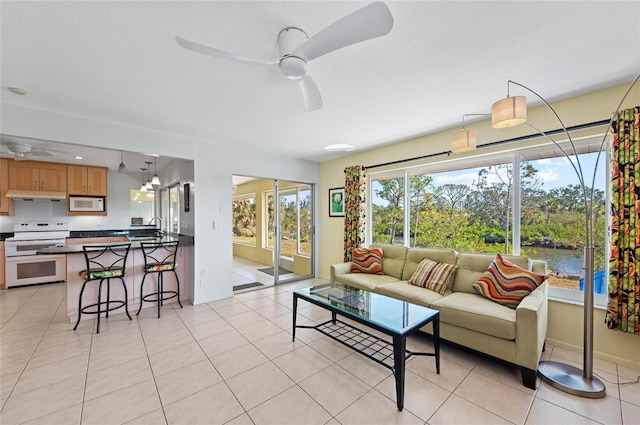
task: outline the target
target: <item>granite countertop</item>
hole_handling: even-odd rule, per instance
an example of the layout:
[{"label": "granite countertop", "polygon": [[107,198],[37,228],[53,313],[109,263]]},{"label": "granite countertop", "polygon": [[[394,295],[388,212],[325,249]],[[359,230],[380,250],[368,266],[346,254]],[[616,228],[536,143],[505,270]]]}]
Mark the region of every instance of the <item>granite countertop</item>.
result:
[{"label": "granite countertop", "polygon": [[[44,248],[37,251],[37,255],[48,255],[71,254],[83,253],[83,246],[90,246],[94,245],[98,246],[122,244],[124,242],[115,242],[111,243],[98,243],[81,245],[83,244],[65,245],[61,246]],[[132,238],[131,243],[131,249],[141,249],[141,243],[146,242],[167,242],[179,240],[179,247],[184,246],[190,246],[194,245],[194,239],[192,236],[178,235],[176,236],[166,236],[158,238],[139,238],[141,239]]]},{"label": "granite countertop", "polygon": [[14,233],[12,232],[0,232],[0,241],[3,241],[14,236]]}]

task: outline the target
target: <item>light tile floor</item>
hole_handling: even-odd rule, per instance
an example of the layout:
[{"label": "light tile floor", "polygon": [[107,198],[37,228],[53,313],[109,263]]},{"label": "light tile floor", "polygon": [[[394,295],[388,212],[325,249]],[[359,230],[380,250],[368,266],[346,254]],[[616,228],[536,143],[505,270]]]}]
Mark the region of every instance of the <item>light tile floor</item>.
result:
[{"label": "light tile floor", "polygon": [[[518,369],[479,356],[444,343],[440,376],[436,374],[433,357],[412,357],[407,364],[405,410],[397,412],[393,377],[388,370],[312,330],[301,329],[295,342],[291,341],[291,290],[320,282],[312,280],[238,294],[234,297],[181,309],[175,304],[163,306],[162,319],[157,319],[153,308],[146,309],[131,321],[119,314],[103,321],[101,334],[94,334],[95,320],[83,321],[75,333],[67,317],[64,283],[0,291],[0,422],[5,425],[16,424],[338,424],[640,424],[640,384],[619,386],[608,382],[607,396],[597,401],[570,396],[539,382],[536,392],[522,386]],[[640,371],[595,359],[595,373],[612,382],[635,380]],[[299,321],[309,324],[329,317],[326,312],[301,301]],[[580,354],[548,346],[544,357],[579,364]],[[432,340],[421,335],[410,338],[411,347],[432,349]]]},{"label": "light tile floor", "polygon": [[[260,269],[268,267],[263,264],[243,258],[234,256],[233,259],[233,286],[256,282],[260,282],[266,287],[273,286],[274,277],[266,273],[259,270]],[[300,276],[293,273],[289,273],[279,276],[281,283],[291,279],[299,278]]]}]

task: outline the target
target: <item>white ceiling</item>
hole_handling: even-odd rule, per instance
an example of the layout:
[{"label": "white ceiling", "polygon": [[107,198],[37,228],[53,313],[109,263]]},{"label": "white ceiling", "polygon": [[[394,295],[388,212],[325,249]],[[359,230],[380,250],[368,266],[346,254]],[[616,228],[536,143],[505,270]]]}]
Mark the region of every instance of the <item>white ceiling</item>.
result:
[{"label": "white ceiling", "polygon": [[[1,1],[1,69],[2,103],[57,111],[147,127],[211,142],[319,162],[342,154],[323,152],[324,145],[346,143],[362,150],[458,126],[464,113],[487,113],[492,103],[505,95],[508,78],[530,86],[551,101],[631,81],[640,70],[640,2],[598,1],[494,1],[387,1],[395,23],[389,35],[347,47],[311,61],[308,68],[323,96],[324,108],[305,114],[297,85],[281,76],[278,69],[217,60],[182,49],[174,40],[175,35],[240,55],[258,58],[276,57],[276,36],[283,27],[298,26],[311,36],[331,23],[369,3],[365,2],[319,1],[313,2],[206,2],[13,2]],[[28,96],[18,96],[6,91],[11,86],[27,89]]]}]

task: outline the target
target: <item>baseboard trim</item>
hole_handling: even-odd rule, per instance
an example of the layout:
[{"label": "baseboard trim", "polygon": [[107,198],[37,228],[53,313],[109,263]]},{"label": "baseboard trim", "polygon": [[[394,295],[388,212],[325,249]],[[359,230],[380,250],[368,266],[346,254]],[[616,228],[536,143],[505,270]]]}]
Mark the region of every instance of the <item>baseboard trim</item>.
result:
[{"label": "baseboard trim", "polygon": [[[637,362],[632,361],[632,360],[600,352],[594,350],[593,356],[596,358],[608,361],[631,368],[636,369],[638,368]],[[550,338],[546,338],[546,342],[551,345],[555,346],[572,351],[577,352],[583,352],[582,346],[578,346],[561,341]]]}]

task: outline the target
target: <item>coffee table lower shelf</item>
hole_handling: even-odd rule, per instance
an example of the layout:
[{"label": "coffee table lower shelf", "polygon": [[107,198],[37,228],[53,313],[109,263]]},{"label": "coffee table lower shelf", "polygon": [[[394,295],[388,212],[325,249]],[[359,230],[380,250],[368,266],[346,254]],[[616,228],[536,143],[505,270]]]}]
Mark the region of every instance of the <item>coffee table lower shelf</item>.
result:
[{"label": "coffee table lower shelf", "polygon": [[[363,330],[354,327],[337,319],[335,320],[329,320],[323,323],[313,326],[306,326],[298,325],[297,328],[308,328],[315,329],[327,336],[376,362],[389,369],[395,374],[394,348],[393,343],[380,338]],[[415,352],[405,349],[405,361],[414,355],[435,356],[435,353],[419,352]]]}]

